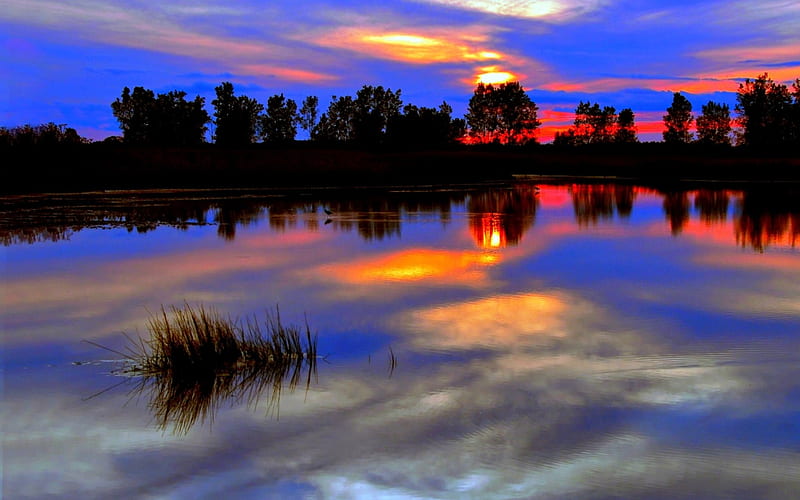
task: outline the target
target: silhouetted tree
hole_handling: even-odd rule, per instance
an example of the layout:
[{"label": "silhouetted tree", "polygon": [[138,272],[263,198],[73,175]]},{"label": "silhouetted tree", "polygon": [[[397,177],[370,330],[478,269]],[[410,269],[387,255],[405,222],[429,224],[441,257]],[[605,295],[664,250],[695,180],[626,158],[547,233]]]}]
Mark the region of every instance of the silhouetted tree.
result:
[{"label": "silhouetted tree", "polygon": [[119,122],[123,135],[124,142],[132,144],[147,144],[151,139],[151,133],[153,113],[155,105],[155,96],[152,90],[137,86],[132,93],[128,87],[124,87],[121,97],[116,99],[111,105],[113,114]]},{"label": "silhouetted tree", "polygon": [[793,103],[791,113],[792,130],[793,140],[794,144],[800,145],[800,78],[795,80],[792,86],[792,91]]},{"label": "silhouetted tree", "polygon": [[575,110],[574,129],[574,142],[579,145],[584,144],[605,144],[614,142],[617,122],[616,108],[608,106],[601,108],[598,103],[593,104],[581,101]]},{"label": "silhouetted tree", "polygon": [[314,96],[309,96],[304,99],[299,112],[299,123],[302,128],[311,135],[317,123],[318,117],[318,97]]},{"label": "silhouetted tree", "polygon": [[204,107],[205,99],[197,95],[193,101],[186,101],[186,92],[176,90],[163,94],[155,95],[153,91],[142,87],[135,87],[132,93],[129,88],[125,86],[121,96],[111,105],[113,113],[119,122],[122,130],[124,142],[132,144],[149,144],[171,146],[184,146],[204,143],[207,124],[211,121]]},{"label": "silhouetted tree", "polygon": [[381,86],[376,87],[365,85],[356,93],[354,121],[353,125],[354,139],[365,144],[375,144],[380,143],[385,135],[387,126],[390,120],[399,114],[402,106],[401,93],[399,89],[393,92],[390,88],[385,89]]},{"label": "silhouetted tree", "polygon": [[469,102],[466,120],[470,135],[479,142],[496,142],[508,144],[519,144],[535,141],[535,132],[541,123],[537,118],[538,108],[523,89],[519,82],[510,82],[500,84],[496,87],[491,84],[486,85],[481,82],[477,85]]},{"label": "silhouetted tree", "polygon": [[394,144],[417,145],[442,145],[453,141],[457,138],[454,134],[459,132],[459,127],[454,127],[451,118],[452,108],[444,101],[438,108],[424,107],[418,107],[412,104],[406,105],[403,109],[403,114],[397,115],[390,119],[387,129],[387,139]]},{"label": "silhouetted tree", "polygon": [[573,146],[577,145],[577,140],[574,127],[571,127],[565,131],[559,131],[555,133],[553,144],[557,146]]},{"label": "silhouetted tree", "polygon": [[33,126],[29,124],[12,128],[0,127],[0,149],[12,147],[49,147],[65,145],[72,145],[90,142],[89,140],[80,136],[74,128],[68,127],[64,124],[56,124],[50,121],[49,123]]},{"label": "silhouetted tree", "polygon": [[635,125],[635,115],[631,108],[626,108],[621,110],[617,118],[617,126],[614,135],[614,142],[619,143],[634,143],[638,142],[636,126]]},{"label": "silhouetted tree", "polygon": [[790,142],[794,139],[792,117],[793,97],[786,85],[776,83],[765,73],[754,80],[747,79],[744,83],[740,84],[737,93],[737,101],[736,110],[739,115],[739,122],[743,129],[742,137],[745,144],[754,146],[773,145]]},{"label": "silhouetted tree", "polygon": [[696,118],[697,136],[698,142],[708,144],[731,145],[731,124],[730,111],[727,104],[720,104],[709,101],[707,104],[702,106],[702,114]]},{"label": "silhouetted tree", "polygon": [[174,90],[164,94],[158,94],[155,101],[150,122],[150,143],[161,145],[184,146],[201,144],[204,140],[210,118],[204,107],[205,101],[203,97],[198,96],[192,101],[186,101],[186,92]]},{"label": "silhouetted tree", "polygon": [[667,114],[663,116],[663,119],[666,129],[662,134],[664,142],[673,144],[678,143],[688,143],[692,141],[693,135],[690,130],[693,119],[692,112],[692,105],[681,93],[677,92],[673,94],[672,105],[667,108]]},{"label": "silhouetted tree", "polygon": [[268,100],[265,112],[261,117],[261,134],[264,142],[277,143],[284,143],[293,141],[297,133],[297,125],[299,118],[297,111],[297,106],[294,100],[285,98],[283,94],[271,96]]},{"label": "silhouetted tree", "polygon": [[338,97],[334,95],[331,100],[326,113],[322,114],[319,121],[312,131],[312,139],[324,142],[346,142],[354,139],[354,123],[356,111],[356,105],[351,96],[346,96]]},{"label": "silhouetted tree", "polygon": [[224,82],[215,88],[217,98],[211,102],[215,109],[214,115],[216,127],[214,139],[217,144],[228,146],[238,146],[252,143],[255,139],[260,114],[263,110],[263,106],[254,99],[244,96],[235,96],[233,84],[229,82]]}]

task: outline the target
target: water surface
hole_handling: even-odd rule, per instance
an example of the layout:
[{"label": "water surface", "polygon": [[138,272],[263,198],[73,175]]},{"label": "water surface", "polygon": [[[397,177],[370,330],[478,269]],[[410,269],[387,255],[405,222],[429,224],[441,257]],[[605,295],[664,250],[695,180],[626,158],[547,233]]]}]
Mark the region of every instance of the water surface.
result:
[{"label": "water surface", "polygon": [[[0,238],[3,244],[2,339],[2,498],[471,498],[794,498],[800,487],[800,211],[796,190],[769,185],[722,189],[675,187],[659,190],[619,184],[517,185],[427,190],[287,192],[129,192],[0,199]],[[320,359],[312,376],[207,400],[208,411],[192,415],[192,406],[165,399],[156,386],[114,374],[119,357],[82,340],[121,350],[129,336],[147,336],[146,321],[161,305],[205,304],[243,319],[279,307],[284,322],[310,325],[318,334]]]}]

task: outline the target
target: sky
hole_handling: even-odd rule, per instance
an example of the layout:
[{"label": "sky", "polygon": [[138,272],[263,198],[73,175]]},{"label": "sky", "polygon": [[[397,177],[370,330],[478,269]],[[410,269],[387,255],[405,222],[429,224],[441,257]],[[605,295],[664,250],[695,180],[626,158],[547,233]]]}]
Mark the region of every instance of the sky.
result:
[{"label": "sky", "polygon": [[280,93],[299,102],[308,95],[318,95],[323,112],[333,96],[352,95],[365,84],[400,89],[403,102],[435,107],[444,100],[453,107],[455,117],[463,116],[476,82],[520,81],[540,110],[540,141],[546,142],[571,124],[575,107],[581,100],[635,111],[640,140],[661,140],[662,116],[672,101],[672,92],[683,92],[697,111],[710,100],[735,106],[738,83],[766,72],[776,81],[788,83],[800,76],[800,2],[772,0],[635,1],[631,0],[414,0],[375,2],[368,0],[276,0],[272,2],[204,0],[161,2],[137,0],[4,0],[0,15],[0,127],[56,122],[76,128],[81,135],[97,140],[121,133],[109,106],[125,87],[143,86],[158,92],[181,90],[204,97],[210,114],[215,87],[225,80],[233,83],[237,92],[265,102],[269,96]]}]

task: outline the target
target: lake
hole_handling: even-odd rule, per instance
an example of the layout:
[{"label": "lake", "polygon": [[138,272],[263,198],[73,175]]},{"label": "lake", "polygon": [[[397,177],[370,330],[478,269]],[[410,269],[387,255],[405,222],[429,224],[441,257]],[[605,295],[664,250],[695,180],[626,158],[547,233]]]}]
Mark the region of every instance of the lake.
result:
[{"label": "lake", "polygon": [[[368,189],[297,191],[116,192],[0,198],[0,238],[2,242],[2,497],[7,498],[526,498],[559,499],[796,498],[800,485],[800,194],[797,188],[775,185],[642,187],[622,184],[519,183],[428,189]],[[298,367],[295,373],[236,378],[230,373],[183,388],[124,373],[122,358],[133,340],[148,337],[148,322],[165,307],[205,306],[240,322],[279,313],[282,323],[307,326],[318,335],[316,363]]]}]

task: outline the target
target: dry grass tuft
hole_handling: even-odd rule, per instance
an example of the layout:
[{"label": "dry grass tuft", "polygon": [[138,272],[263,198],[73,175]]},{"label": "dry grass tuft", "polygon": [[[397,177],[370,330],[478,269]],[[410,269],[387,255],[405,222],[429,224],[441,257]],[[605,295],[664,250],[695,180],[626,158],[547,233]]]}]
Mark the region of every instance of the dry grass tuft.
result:
[{"label": "dry grass tuft", "polygon": [[269,391],[268,407],[276,411],[281,391],[286,382],[292,391],[304,377],[307,390],[316,374],[317,339],[306,322],[304,327],[282,324],[277,306],[274,314],[268,311],[262,324],[254,317],[242,322],[223,316],[213,309],[185,304],[182,308],[163,308],[148,321],[149,339],[130,340],[127,357],[131,364],[125,374],[141,377],[135,391],[150,393],[150,406],[160,427],[165,428],[172,424],[176,433],[186,433],[199,420],[212,419],[217,407],[227,401],[257,404],[263,394]]}]

